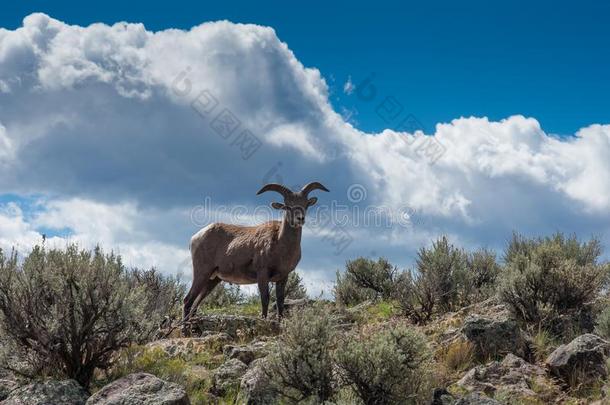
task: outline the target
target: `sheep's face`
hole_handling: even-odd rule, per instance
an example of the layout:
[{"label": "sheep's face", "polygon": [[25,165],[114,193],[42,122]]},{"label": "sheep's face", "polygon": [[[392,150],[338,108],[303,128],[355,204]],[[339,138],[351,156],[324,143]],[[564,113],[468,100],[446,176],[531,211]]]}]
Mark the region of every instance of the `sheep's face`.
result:
[{"label": "sheep's face", "polygon": [[285,218],[292,227],[302,227],[305,223],[305,218],[307,210],[310,206],[314,205],[317,201],[317,197],[308,198],[305,196],[294,195],[286,198],[284,204],[275,202],[271,204],[273,208],[280,209],[285,211]]},{"label": "sheep's face", "polygon": [[309,198],[308,196],[311,191],[315,190],[330,191],[319,182],[311,182],[303,187],[300,192],[293,192],[289,189],[281,184],[273,183],[267,184],[258,191],[257,195],[269,191],[276,191],[284,197],[284,203],[275,202],[271,204],[273,208],[286,211],[284,217],[290,226],[296,227],[300,227],[304,226],[306,213],[308,208],[318,202],[316,197]]}]

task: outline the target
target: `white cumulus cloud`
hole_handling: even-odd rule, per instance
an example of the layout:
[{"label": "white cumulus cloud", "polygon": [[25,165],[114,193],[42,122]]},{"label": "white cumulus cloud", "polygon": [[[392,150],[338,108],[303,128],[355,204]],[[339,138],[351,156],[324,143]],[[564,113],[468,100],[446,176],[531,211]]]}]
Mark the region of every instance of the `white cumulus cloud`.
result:
[{"label": "white cumulus cloud", "polygon": [[320,203],[350,204],[346,194],[351,183],[363,184],[368,197],[358,205],[372,204],[398,210],[407,207],[418,215],[418,223],[410,227],[341,227],[352,238],[348,247],[337,255],[327,241],[329,231],[305,233],[302,268],[309,283],[326,284],[346,259],[359,255],[384,255],[404,266],[418,247],[444,232],[460,244],[500,247],[513,230],[534,234],[562,231],[584,236],[599,235],[610,249],[610,126],[595,122],[568,138],[546,133],[536,119],[517,115],[495,122],[483,117],[463,117],[437,125],[432,133],[408,133],[386,130],[376,134],[364,133],[343,120],[328,101],[328,86],[317,69],[303,66],[272,28],[226,22],[205,23],[188,30],[147,31],[142,24],[95,24],[85,27],[66,24],[43,14],[31,14],[17,30],[0,29],[0,188],[5,195],[42,196],[40,209],[33,215],[16,201],[0,202],[0,246],[29,246],[39,241],[42,229],[70,229],[70,237],[56,237],[59,244],[75,239],[89,245],[101,242],[108,249],[118,249],[135,265],[156,265],[171,273],[184,264],[190,235],[197,230],[188,213],[208,196],[217,204],[267,205],[277,196],[254,196],[264,181],[280,181],[292,186],[316,180],[325,184],[332,193],[319,193]]}]

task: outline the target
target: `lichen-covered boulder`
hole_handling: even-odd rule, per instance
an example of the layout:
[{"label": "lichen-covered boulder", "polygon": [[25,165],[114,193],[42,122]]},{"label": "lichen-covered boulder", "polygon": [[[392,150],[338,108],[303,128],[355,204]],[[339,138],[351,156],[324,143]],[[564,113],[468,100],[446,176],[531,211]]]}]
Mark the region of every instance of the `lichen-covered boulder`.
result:
[{"label": "lichen-covered boulder", "polygon": [[500,358],[509,353],[513,353],[520,357],[529,358],[529,351],[527,342],[515,319],[505,313],[501,313],[496,316],[484,316],[475,314],[467,316],[461,329],[461,334],[474,345],[476,357],[480,359],[493,358]]},{"label": "lichen-covered boulder", "polygon": [[248,405],[264,405],[274,403],[278,395],[273,390],[270,385],[268,377],[264,370],[265,364],[267,360],[264,358],[254,360],[248,370],[241,379],[240,386],[240,393],[239,402]]},{"label": "lichen-covered boulder", "polygon": [[277,321],[263,319],[256,317],[252,317],[237,315],[217,315],[208,315],[192,317],[186,326],[190,334],[194,336],[202,336],[210,332],[223,332],[229,335],[232,339],[243,338],[251,338],[259,336],[274,336],[280,333],[280,327]]},{"label": "lichen-covered boulder", "polygon": [[509,403],[520,403],[543,404],[549,402],[562,393],[560,389],[547,375],[546,371],[541,367],[531,364],[513,354],[509,354],[501,361],[494,361],[487,364],[477,366],[468,371],[459,381],[452,385],[449,389],[453,394],[460,394],[480,392],[499,401]]},{"label": "lichen-covered boulder", "polygon": [[248,368],[246,364],[237,359],[230,359],[224,363],[213,372],[213,382],[212,393],[222,396],[228,389],[239,386],[241,377],[245,374]]},{"label": "lichen-covered boulder", "polygon": [[89,396],[86,390],[73,380],[69,380],[59,381],[52,380],[48,381],[32,383],[12,390],[8,396],[2,403],[3,405],[84,405]]},{"label": "lichen-covered boulder", "polygon": [[189,399],[184,389],[176,384],[167,382],[158,378],[153,375],[144,373],[134,373],[115,381],[101,389],[87,400],[86,405],[190,405]]},{"label": "lichen-covered boulder", "polygon": [[610,350],[610,343],[600,337],[593,334],[585,334],[576,338],[569,343],[558,347],[554,352],[549,355],[545,362],[550,372],[554,375],[562,379],[566,382],[585,382],[608,376],[608,371],[606,365],[606,358]]}]

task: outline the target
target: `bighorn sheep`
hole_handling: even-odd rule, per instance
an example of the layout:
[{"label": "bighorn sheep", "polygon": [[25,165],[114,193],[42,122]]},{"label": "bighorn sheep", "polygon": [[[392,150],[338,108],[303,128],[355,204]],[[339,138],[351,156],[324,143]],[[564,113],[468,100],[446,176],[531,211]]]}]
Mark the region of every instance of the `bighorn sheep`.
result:
[{"label": "bighorn sheep", "polygon": [[318,202],[316,197],[309,198],[308,194],[314,190],[330,191],[320,183],[313,182],[303,187],[300,192],[294,192],[280,184],[267,184],[258,191],[257,195],[271,190],[283,195],[284,203],[273,202],[271,206],[276,209],[284,210],[283,220],[273,221],[250,227],[232,225],[221,223],[214,223],[202,229],[192,237],[190,246],[193,266],[193,279],[191,288],[184,300],[183,318],[185,322],[194,313],[202,300],[222,281],[238,284],[258,284],[262,303],[262,316],[267,317],[269,300],[269,282],[276,282],[277,308],[279,317],[283,316],[285,286],[290,272],[294,270],[301,257],[300,241],[307,208]]}]

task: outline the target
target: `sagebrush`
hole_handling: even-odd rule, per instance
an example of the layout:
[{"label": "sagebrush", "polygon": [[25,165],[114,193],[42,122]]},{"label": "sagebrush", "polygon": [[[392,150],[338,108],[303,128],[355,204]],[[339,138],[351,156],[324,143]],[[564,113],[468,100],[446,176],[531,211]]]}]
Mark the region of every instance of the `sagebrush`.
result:
[{"label": "sagebrush", "polygon": [[413,404],[422,403],[429,399],[430,367],[431,356],[424,337],[410,327],[404,326],[391,326],[379,331],[372,332],[363,331],[355,335],[348,335],[338,346],[335,357],[344,384],[352,388],[365,405]]},{"label": "sagebrush", "polygon": [[391,264],[385,258],[380,258],[376,261],[366,258],[359,258],[347,262],[344,274],[338,272],[334,290],[334,294],[336,301],[344,305],[350,305],[357,304],[366,300],[387,299],[393,295],[398,271],[396,267]]},{"label": "sagebrush", "polygon": [[104,254],[100,248],[90,251],[80,249],[75,245],[70,245],[65,250],[36,247],[22,260],[18,260],[16,252],[6,257],[0,249],[0,327],[12,350],[1,363],[4,367],[29,376],[46,375],[73,379],[88,388],[96,369],[104,370],[110,367],[115,351],[135,343],[142,343],[154,336],[160,324],[168,314],[177,313],[182,291],[180,284],[174,280],[165,279],[157,272],[130,271],[125,268],[120,258],[113,254]]},{"label": "sagebrush", "polygon": [[332,318],[325,308],[319,305],[314,305],[301,311],[295,312],[283,323],[283,331],[277,346],[277,351],[268,358],[266,372],[273,387],[285,400],[296,403],[306,400],[322,403],[332,398],[336,392],[337,386],[333,369],[334,362],[332,357],[336,342],[336,329]]},{"label": "sagebrush", "polygon": [[597,263],[601,253],[601,245],[598,239],[594,239],[581,243],[575,236],[567,237],[559,233],[550,237],[542,238],[528,238],[515,234],[507,247],[505,254],[506,267],[499,288],[500,298],[507,304],[518,319],[527,324],[535,325],[558,335],[563,335],[573,328],[577,329],[576,333],[590,331],[593,325],[591,311],[591,304],[608,283],[608,265]]}]

